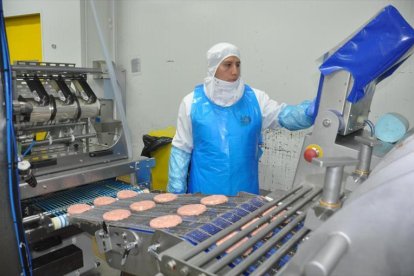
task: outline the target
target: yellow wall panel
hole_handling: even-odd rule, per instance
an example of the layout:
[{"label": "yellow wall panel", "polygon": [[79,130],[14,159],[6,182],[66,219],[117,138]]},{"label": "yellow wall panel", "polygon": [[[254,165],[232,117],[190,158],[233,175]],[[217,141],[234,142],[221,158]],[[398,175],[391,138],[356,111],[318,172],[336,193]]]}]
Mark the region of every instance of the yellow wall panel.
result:
[{"label": "yellow wall panel", "polygon": [[28,15],[11,17],[7,17],[5,21],[7,36],[9,46],[10,56],[10,60],[12,64],[17,60],[21,60],[42,61],[42,44],[41,31],[40,14],[32,14]]}]

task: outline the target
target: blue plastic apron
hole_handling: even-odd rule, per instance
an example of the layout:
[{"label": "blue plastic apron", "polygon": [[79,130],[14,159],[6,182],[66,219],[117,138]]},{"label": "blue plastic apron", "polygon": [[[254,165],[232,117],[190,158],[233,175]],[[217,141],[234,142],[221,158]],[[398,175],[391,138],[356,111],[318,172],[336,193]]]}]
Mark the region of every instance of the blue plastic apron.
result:
[{"label": "blue plastic apron", "polygon": [[258,174],[258,146],[261,133],[262,119],[260,108],[253,90],[246,84],[244,93],[240,100],[230,107],[221,107],[209,100],[205,95],[203,85],[195,86],[191,112],[193,139],[194,146],[192,151],[189,186],[189,192],[193,193],[235,195],[241,191],[257,194],[259,193]]}]

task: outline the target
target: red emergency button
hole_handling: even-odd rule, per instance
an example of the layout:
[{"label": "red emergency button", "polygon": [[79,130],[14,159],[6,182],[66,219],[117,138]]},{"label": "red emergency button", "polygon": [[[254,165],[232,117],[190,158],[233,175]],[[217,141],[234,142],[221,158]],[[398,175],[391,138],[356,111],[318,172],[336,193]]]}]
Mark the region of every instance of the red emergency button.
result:
[{"label": "red emergency button", "polygon": [[315,148],[307,148],[304,152],[304,157],[306,161],[311,162],[313,158],[315,158],[319,156],[318,150]]},{"label": "red emergency button", "polygon": [[304,159],[308,162],[312,162],[312,159],[315,158],[323,158],[323,151],[321,147],[317,144],[310,144],[305,148],[304,153]]}]

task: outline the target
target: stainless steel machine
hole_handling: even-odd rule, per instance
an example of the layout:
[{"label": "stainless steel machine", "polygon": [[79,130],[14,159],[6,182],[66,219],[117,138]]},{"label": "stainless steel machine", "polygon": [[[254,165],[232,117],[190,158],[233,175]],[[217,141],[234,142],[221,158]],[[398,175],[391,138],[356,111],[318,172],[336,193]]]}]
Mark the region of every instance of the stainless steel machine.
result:
[{"label": "stainless steel machine", "polygon": [[[410,177],[414,172],[411,165],[414,141],[411,132],[397,145],[378,142],[373,132],[363,131],[368,121],[369,110],[376,84],[389,75],[412,54],[414,42],[414,31],[393,7],[388,6],[346,41],[326,55],[321,67],[322,75],[317,98],[318,112],[312,134],[306,137],[298,166],[293,190],[285,193],[271,193],[267,198],[245,194],[230,198],[228,203],[207,208],[208,212],[196,217],[183,217],[183,223],[173,228],[162,230],[152,229],[149,225],[150,220],[160,215],[175,214],[180,206],[200,202],[201,195],[181,195],[174,203],[160,204],[149,212],[134,213],[128,219],[118,222],[103,221],[102,214],[106,211],[119,208],[127,210],[131,201],[117,202],[114,206],[94,209],[81,215],[71,217],[72,223],[95,235],[100,249],[111,266],[135,275],[410,275],[414,273],[412,238],[411,230],[414,225],[414,219],[406,212],[411,207],[413,187],[410,183]],[[384,48],[382,42],[389,33],[398,35],[404,46],[394,40]],[[153,199],[154,194],[141,194],[133,201]],[[382,49],[385,55],[369,56],[366,51],[375,52],[376,47]],[[323,68],[330,63],[336,69],[328,73]],[[355,61],[358,66],[354,67],[344,61]],[[362,68],[357,64],[367,62],[369,66]],[[347,47],[351,47],[356,52],[350,54]]]},{"label": "stainless steel machine", "polygon": [[[154,160],[146,158],[139,160],[132,160],[128,153],[128,147],[125,136],[125,122],[119,119],[113,97],[103,98],[103,95],[111,95],[112,91],[99,91],[98,95],[89,84],[91,80],[106,82],[108,78],[102,68],[79,68],[72,64],[24,62],[19,62],[11,67],[12,73],[13,99],[12,103],[13,113],[14,140],[17,150],[18,190],[21,209],[22,223],[30,254],[32,275],[48,275],[79,274],[94,268],[99,264],[92,249],[92,237],[78,228],[71,225],[66,214],[67,207],[75,203],[90,203],[99,195],[116,197],[117,191],[126,189],[142,192],[150,187],[150,168],[154,166]],[[15,260],[1,266],[12,275],[18,266]],[[130,179],[129,184],[116,178]],[[1,138],[6,142],[6,134]],[[102,88],[110,86],[101,84]],[[9,237],[4,235],[0,239]]]},{"label": "stainless steel machine", "polygon": [[[317,100],[318,112],[312,134],[306,137],[297,170],[294,187],[291,191],[272,193],[265,197],[242,193],[229,199],[226,203],[208,207],[206,212],[198,216],[182,216],[183,222],[175,227],[159,230],[150,227],[150,220],[163,215],[176,214],[178,208],[184,205],[198,203],[205,195],[195,194],[179,195],[175,201],[157,204],[155,208],[141,212],[134,212],[126,219],[118,221],[105,221],[102,214],[113,209],[128,209],[132,202],[154,199],[155,193],[142,193],[144,187],[127,185],[116,180],[116,176],[149,170],[152,160],[130,161],[126,153],[123,125],[113,114],[112,102],[96,96],[88,84],[86,74],[102,73],[95,69],[77,68],[71,65],[33,64],[19,64],[13,67],[15,92],[13,105],[16,140],[20,146],[19,155],[21,205],[23,212],[23,225],[30,249],[34,274],[55,275],[80,272],[94,264],[94,254],[91,250],[91,235],[95,238],[99,249],[110,266],[134,275],[403,275],[414,275],[414,250],[411,245],[414,220],[409,214],[414,188],[410,180],[413,174],[414,138],[411,132],[396,145],[381,143],[374,136],[363,130],[367,123],[370,105],[377,83],[389,75],[412,54],[414,42],[414,31],[394,8],[390,6],[385,8],[352,36],[326,55],[323,65]],[[136,197],[119,200],[112,204],[93,208],[81,214],[67,216],[65,208],[74,203],[91,203],[96,196],[105,195],[113,197],[119,189],[132,189],[140,193]],[[362,68],[344,63],[338,56],[348,61],[371,65]],[[380,56],[369,56],[366,51],[374,52],[378,44],[382,50]],[[7,216],[11,211],[3,203],[1,213]],[[17,263],[15,253],[3,259]],[[0,227],[1,231],[12,237],[11,230]],[[324,71],[328,65],[339,70]],[[386,41],[387,48],[382,48],[381,41]],[[15,248],[25,247],[21,241]],[[397,40],[387,41],[394,34]],[[147,179],[137,183],[147,185]],[[11,274],[18,269],[10,267]],[[13,243],[5,238],[4,243]],[[353,51],[347,52],[350,45]]]}]

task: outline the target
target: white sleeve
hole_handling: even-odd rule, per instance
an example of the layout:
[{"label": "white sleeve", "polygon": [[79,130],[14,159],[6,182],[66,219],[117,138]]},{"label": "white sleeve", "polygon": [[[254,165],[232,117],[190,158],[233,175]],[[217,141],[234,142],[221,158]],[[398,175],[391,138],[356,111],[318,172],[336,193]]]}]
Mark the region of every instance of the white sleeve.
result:
[{"label": "white sleeve", "polygon": [[282,126],[279,125],[278,119],[279,112],[286,106],[285,102],[280,104],[274,100],[270,99],[270,97],[263,91],[257,89],[253,89],[254,92],[258,101],[259,105],[262,115],[262,130],[269,128],[275,129]]},{"label": "white sleeve", "polygon": [[191,107],[193,99],[194,93],[190,93],[183,99],[180,105],[178,114],[177,125],[176,133],[173,139],[172,145],[191,154],[193,147],[192,125],[191,118]]}]

